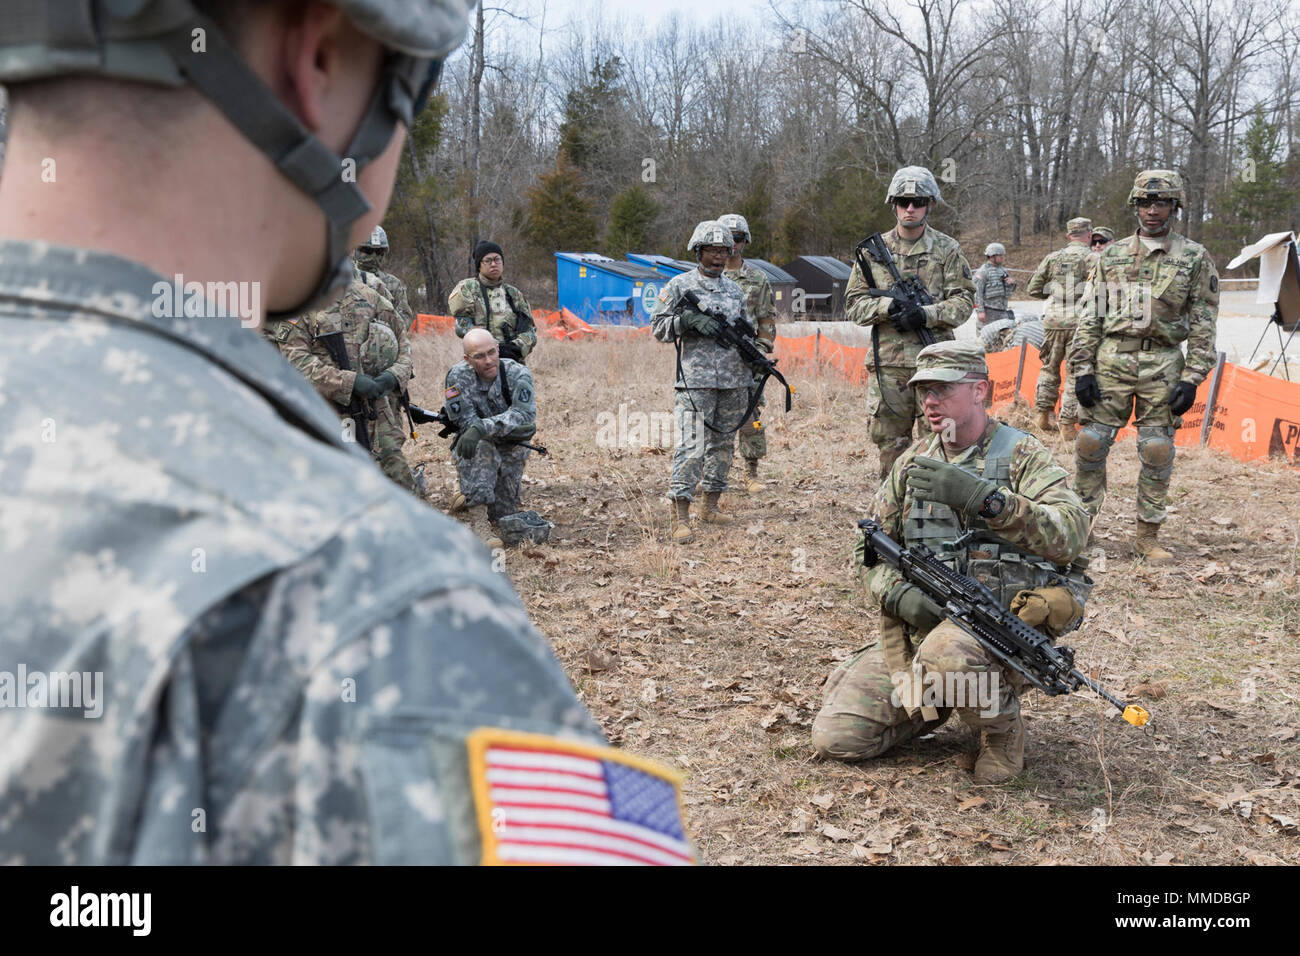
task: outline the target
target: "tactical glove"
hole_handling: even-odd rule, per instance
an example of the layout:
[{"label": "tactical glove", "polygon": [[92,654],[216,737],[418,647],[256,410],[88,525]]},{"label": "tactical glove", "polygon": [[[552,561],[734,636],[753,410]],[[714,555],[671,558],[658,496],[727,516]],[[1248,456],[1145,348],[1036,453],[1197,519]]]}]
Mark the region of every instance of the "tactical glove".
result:
[{"label": "tactical glove", "polygon": [[533,423],[524,423],[516,426],[504,435],[502,440],[509,442],[527,442],[536,434],[536,425]]},{"label": "tactical glove", "polygon": [[904,333],[921,329],[926,327],[926,319],[923,309],[915,304],[895,299],[891,301],[888,315],[891,323],[898,332]]},{"label": "tactical glove", "polygon": [[1077,377],[1075,386],[1076,396],[1079,402],[1086,407],[1090,408],[1094,406],[1100,401],[1102,396],[1095,375],[1090,374]]},{"label": "tactical glove", "polygon": [[998,488],[997,483],[971,473],[954,464],[926,457],[917,456],[907,471],[906,481],[916,496],[924,500],[941,502],[963,513],[968,518],[976,518],[984,506],[985,499]]},{"label": "tactical glove", "polygon": [[757,337],[754,341],[757,348],[764,353],[769,354],[773,351],[773,343],[761,337]]},{"label": "tactical glove", "polygon": [[398,382],[396,377],[390,370],[386,370],[375,378],[375,384],[381,388],[380,394],[384,394],[390,391],[395,391],[398,387]]},{"label": "tactical glove", "polygon": [[1168,400],[1168,404],[1172,413],[1179,416],[1189,410],[1195,401],[1197,387],[1188,382],[1180,382],[1173,390]]},{"label": "tactical glove", "polygon": [[906,582],[899,582],[890,589],[883,603],[883,610],[891,616],[904,621],[921,631],[929,631],[945,618],[941,607],[917,587]]},{"label": "tactical glove", "polygon": [[463,459],[472,459],[475,455],[479,443],[487,433],[488,429],[481,420],[475,419],[472,423],[464,428],[458,436],[453,446],[453,452]]},{"label": "tactical glove", "polygon": [[376,379],[359,372],[355,376],[353,394],[365,400],[373,399],[383,394],[385,390]]},{"label": "tactical glove", "polygon": [[498,350],[500,357],[510,359],[517,362],[522,362],[524,357],[521,348],[512,340],[506,340],[498,343]]},{"label": "tactical glove", "polygon": [[1046,632],[1049,636],[1056,637],[1065,633],[1074,622],[1082,616],[1083,608],[1067,588],[1059,586],[1052,586],[1020,591],[1014,597],[1009,609],[1030,626]]},{"label": "tactical glove", "polygon": [[692,330],[703,336],[711,337],[719,331],[720,323],[715,318],[693,310],[687,310],[682,313],[681,322],[683,330]]}]

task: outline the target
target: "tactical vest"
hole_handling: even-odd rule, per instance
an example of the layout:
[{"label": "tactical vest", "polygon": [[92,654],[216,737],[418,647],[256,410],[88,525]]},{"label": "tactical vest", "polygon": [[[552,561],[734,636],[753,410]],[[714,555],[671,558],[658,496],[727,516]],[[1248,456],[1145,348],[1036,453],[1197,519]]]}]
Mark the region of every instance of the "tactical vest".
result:
[{"label": "tactical vest", "polygon": [[[1089,560],[1081,556],[1068,566],[1061,566],[1028,552],[997,534],[979,517],[970,520],[963,526],[960,515],[945,503],[914,499],[903,526],[904,543],[908,548],[924,544],[941,560],[957,571],[977,579],[997,595],[1004,607],[1009,607],[1013,598],[1021,590],[1053,585],[1066,586],[1082,606],[1095,583],[1086,573]],[[1026,433],[1001,423],[990,443],[981,476],[1003,487],[1009,486],[1012,455],[1015,447]]]}]

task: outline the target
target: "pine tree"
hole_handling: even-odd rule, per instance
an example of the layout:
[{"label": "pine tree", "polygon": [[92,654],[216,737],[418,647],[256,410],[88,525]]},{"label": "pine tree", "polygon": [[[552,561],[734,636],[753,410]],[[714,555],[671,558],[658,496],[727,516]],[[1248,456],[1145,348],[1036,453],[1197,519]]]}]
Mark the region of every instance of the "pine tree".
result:
[{"label": "pine tree", "polygon": [[596,245],[598,231],[593,211],[594,205],[585,192],[585,182],[581,173],[561,151],[558,155],[555,170],[538,178],[537,184],[528,191],[525,230],[534,253],[534,265],[541,268],[554,251],[592,251]]},{"label": "pine tree", "polygon": [[613,258],[621,258],[628,252],[642,251],[648,248],[650,230],[659,209],[645,188],[639,182],[615,196],[610,209],[610,223],[606,243],[606,253]]}]

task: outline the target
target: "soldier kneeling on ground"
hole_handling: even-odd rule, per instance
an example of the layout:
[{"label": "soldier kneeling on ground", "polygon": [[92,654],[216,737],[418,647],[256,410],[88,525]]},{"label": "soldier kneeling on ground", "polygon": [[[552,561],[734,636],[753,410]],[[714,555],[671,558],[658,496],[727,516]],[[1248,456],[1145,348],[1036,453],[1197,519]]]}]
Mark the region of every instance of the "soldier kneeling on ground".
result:
[{"label": "soldier kneeling on ground", "polygon": [[457,436],[452,448],[461,490],[452,510],[467,509],[469,526],[494,550],[504,544],[491,525],[500,518],[519,512],[522,477],[529,450],[518,443],[530,441],[536,431],[536,409],[532,375],[524,364],[500,357],[497,342],[486,329],[470,329],[464,337],[464,359],[449,370],[445,382],[446,411],[456,424]]},{"label": "soldier kneeling on ground", "polygon": [[[975,343],[946,341],[922,349],[910,382],[933,434],[919,439],[897,459],[870,509],[887,534],[910,548],[924,543],[955,570],[983,581],[1023,620],[1053,636],[1065,632],[1080,617],[1090,583],[1077,559],[1086,542],[1090,519],[1061,468],[1037,438],[988,417],[984,406],[990,387],[983,351]],[[870,759],[942,725],[954,710],[981,738],[974,779],[980,783],[1001,783],[1014,777],[1023,769],[1024,729],[1018,694],[1024,685],[977,641],[944,616],[943,609],[883,561],[861,574],[867,599],[881,609],[881,639],[853,655],[829,676],[824,704],[812,727],[813,745],[822,756],[845,760]],[[857,561],[863,563],[866,542],[860,536]]]}]

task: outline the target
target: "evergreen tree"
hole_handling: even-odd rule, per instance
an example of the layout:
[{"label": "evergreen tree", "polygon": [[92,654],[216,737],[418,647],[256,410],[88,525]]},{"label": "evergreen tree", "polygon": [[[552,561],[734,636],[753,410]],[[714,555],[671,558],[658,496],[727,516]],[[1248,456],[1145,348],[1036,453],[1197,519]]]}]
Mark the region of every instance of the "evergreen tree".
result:
[{"label": "evergreen tree", "polygon": [[610,222],[606,243],[606,254],[614,258],[621,258],[628,252],[639,252],[648,248],[650,230],[658,211],[658,205],[651,199],[648,191],[639,182],[615,196],[610,209]]},{"label": "evergreen tree", "polygon": [[533,263],[537,268],[548,262],[555,251],[585,252],[594,250],[597,240],[597,225],[593,213],[594,203],[587,197],[584,176],[567,158],[562,150],[558,155],[555,170],[539,177],[536,185],[528,191],[525,230],[533,252]]}]

